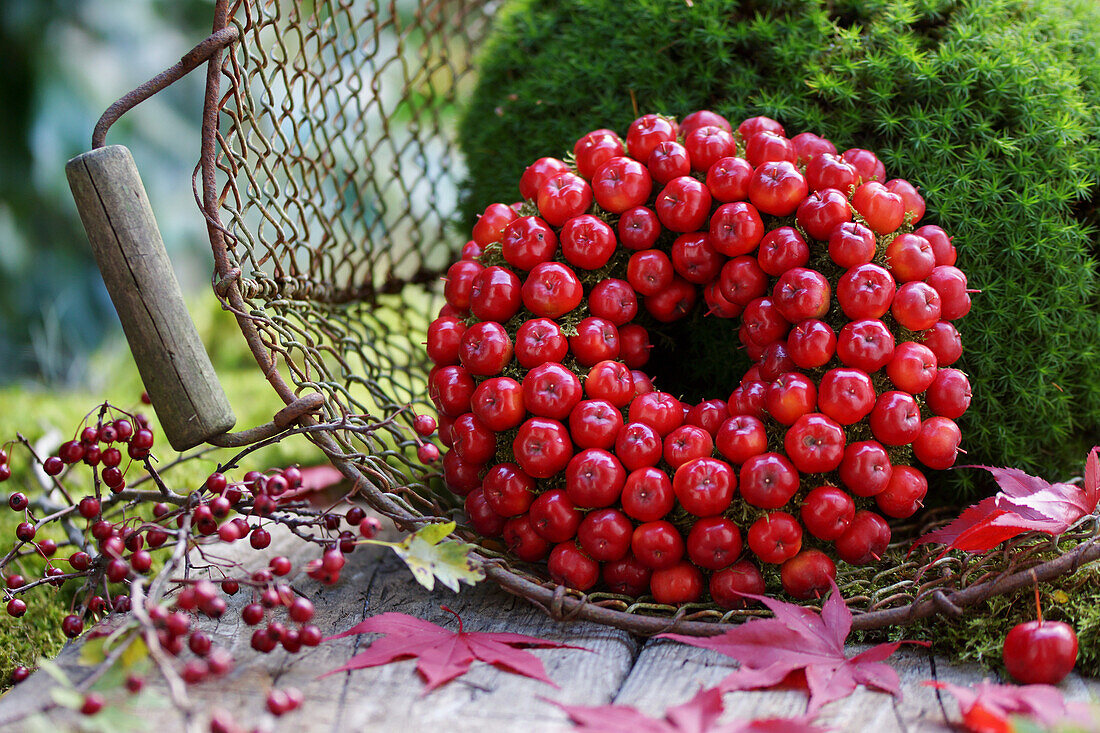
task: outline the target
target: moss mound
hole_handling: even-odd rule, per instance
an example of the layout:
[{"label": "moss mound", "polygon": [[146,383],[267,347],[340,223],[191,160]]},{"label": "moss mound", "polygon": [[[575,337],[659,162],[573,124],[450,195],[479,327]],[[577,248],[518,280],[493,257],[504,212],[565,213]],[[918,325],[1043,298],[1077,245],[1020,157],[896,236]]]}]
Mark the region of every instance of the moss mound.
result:
[{"label": "moss mound", "polygon": [[[507,4],[483,53],[479,83],[461,121],[460,138],[470,170],[464,212],[469,221],[491,201],[514,201],[519,174],[537,156],[566,152],[587,130],[607,126],[623,133],[638,111],[679,115],[709,107],[735,121],[760,113],[780,120],[791,135],[806,130],[830,137],[840,149],[862,147],[874,150],[885,163],[888,177],[902,176],[920,187],[929,207],[924,221],[943,225],[953,236],[972,287],[981,288],[970,315],[958,323],[966,351],[960,364],[973,382],[975,401],[961,423],[969,462],[1015,466],[1056,479],[1079,470],[1080,458],[1100,434],[1100,236],[1100,7],[1090,0],[1057,4],[1008,0],[870,0],[739,2],[724,0],[519,0]],[[966,492],[982,472],[959,471],[947,478]]]}]

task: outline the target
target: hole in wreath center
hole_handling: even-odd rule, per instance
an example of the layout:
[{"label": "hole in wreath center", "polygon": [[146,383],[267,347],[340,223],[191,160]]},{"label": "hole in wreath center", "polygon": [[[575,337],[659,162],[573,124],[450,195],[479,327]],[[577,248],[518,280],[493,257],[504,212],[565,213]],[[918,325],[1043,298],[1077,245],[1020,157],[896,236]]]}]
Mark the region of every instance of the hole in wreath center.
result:
[{"label": "hole in wreath center", "polygon": [[713,315],[707,316],[705,304],[698,304],[689,316],[671,324],[657,324],[650,328],[650,339],[653,346],[649,362],[642,368],[653,380],[655,387],[691,404],[710,399],[727,399],[753,364],[738,339],[739,318],[719,318]]}]

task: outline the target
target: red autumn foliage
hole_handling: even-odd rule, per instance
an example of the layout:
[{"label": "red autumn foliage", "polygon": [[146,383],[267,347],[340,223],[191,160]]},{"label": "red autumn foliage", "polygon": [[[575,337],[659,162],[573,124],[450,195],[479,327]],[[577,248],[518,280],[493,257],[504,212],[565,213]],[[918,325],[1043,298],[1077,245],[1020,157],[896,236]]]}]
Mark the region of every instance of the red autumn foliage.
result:
[{"label": "red autumn foliage", "polygon": [[966,687],[938,681],[925,681],[925,685],[947,691],[957,699],[962,717],[962,725],[972,733],[1011,733],[1015,728],[1011,720],[1012,716],[1027,716],[1047,728],[1066,723],[1080,726],[1082,730],[1094,730],[1100,721],[1085,703],[1067,702],[1058,688],[1048,685],[1004,685],[983,681],[971,687]]},{"label": "red autumn foliage", "polygon": [[664,718],[652,718],[632,707],[620,705],[590,706],[559,705],[575,724],[575,730],[593,733],[638,733],[642,731],[657,733],[817,733],[826,729],[811,725],[811,717],[761,719],[717,724],[724,710],[721,690],[717,688],[702,689],[691,700],[666,710]]},{"label": "red autumn foliage", "polygon": [[1086,465],[1085,480],[1080,486],[1066,483],[1051,484],[1017,469],[975,466],[990,471],[1001,488],[999,492],[966,509],[955,521],[918,539],[913,547],[930,542],[945,544],[945,550],[956,549],[978,553],[988,551],[1005,541],[1023,533],[1037,531],[1052,535],[1060,535],[1081,518],[1094,512],[1100,499],[1100,460],[1097,456],[1098,447],[1090,452]]},{"label": "red autumn foliage", "polygon": [[776,686],[793,673],[802,672],[805,676],[810,695],[806,712],[813,713],[823,705],[847,696],[860,684],[900,696],[900,683],[897,673],[883,661],[896,651],[902,642],[883,643],[850,658],[845,654],[845,642],[851,629],[852,616],[834,583],[833,591],[820,611],[761,596],[750,596],[768,605],[775,618],[753,619],[721,635],[703,638],[666,634],[660,636],[699,647],[713,650],[736,659],[741,667],[720,683],[719,688],[725,691],[766,688]]},{"label": "red autumn foliage", "polygon": [[414,658],[418,660],[417,671],[425,682],[424,694],[466,673],[475,660],[484,661],[512,673],[532,678],[558,687],[546,674],[542,661],[523,649],[528,648],[583,648],[513,633],[466,632],[457,613],[442,607],[459,618],[459,628],[457,632],[406,614],[389,612],[369,618],[326,641],[356,634],[379,633],[385,636],[372,642],[366,650],[352,657],[346,664],[323,675],[383,665],[397,660]]}]

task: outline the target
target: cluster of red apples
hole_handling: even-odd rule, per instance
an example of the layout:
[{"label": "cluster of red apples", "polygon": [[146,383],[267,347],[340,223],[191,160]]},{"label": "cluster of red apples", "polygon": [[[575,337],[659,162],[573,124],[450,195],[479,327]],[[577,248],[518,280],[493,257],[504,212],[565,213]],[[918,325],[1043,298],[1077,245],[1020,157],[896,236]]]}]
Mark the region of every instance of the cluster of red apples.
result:
[{"label": "cluster of red apples", "polygon": [[[788,138],[779,122],[759,116],[736,127],[714,112],[699,111],[679,122],[650,113],[632,122],[623,141],[613,130],[595,130],[577,141],[569,161],[542,157],[527,168],[520,179],[521,204],[490,204],[445,279],[446,304],[428,329],[429,395],[438,411],[443,474],[449,488],[464,499],[469,524],[484,538],[501,538],[514,556],[529,562],[545,561],[553,579],[581,592],[598,588],[673,605],[708,600],[729,609],[743,604],[742,593],[764,593],[776,574],[788,595],[805,600],[823,592],[837,573],[834,558],[857,565],[877,561],[891,540],[887,518],[907,518],[921,506],[929,484],[912,459],[934,470],[953,465],[962,434],[954,421],[970,406],[967,376],[949,366],[961,356],[960,335],[951,322],[970,311],[970,292],[948,235],[937,225],[919,225],[926,205],[914,186],[902,179],[887,180],[883,163],[868,149],[837,150],[829,140],[807,132]],[[646,370],[653,333],[698,309],[728,321],[753,363],[737,384],[713,384],[715,397],[692,405],[656,388]],[[436,426],[429,417],[416,425],[427,436]],[[435,445],[425,444],[421,458],[436,460]]]}]

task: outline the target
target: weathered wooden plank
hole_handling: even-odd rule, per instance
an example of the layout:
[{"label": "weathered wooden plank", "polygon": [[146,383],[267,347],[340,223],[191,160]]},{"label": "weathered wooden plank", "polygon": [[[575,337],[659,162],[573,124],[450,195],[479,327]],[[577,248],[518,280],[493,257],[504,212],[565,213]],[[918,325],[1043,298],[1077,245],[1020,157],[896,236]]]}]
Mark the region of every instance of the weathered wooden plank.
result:
[{"label": "weathered wooden plank", "polygon": [[[933,676],[937,681],[966,686],[986,680],[996,683],[1011,683],[1007,676],[1003,679],[985,669],[976,663],[950,663],[941,658],[937,658]],[[1067,700],[1096,704],[1100,703],[1100,680],[1085,677],[1073,672],[1057,686]],[[949,692],[940,692],[937,697],[944,710],[947,721],[959,721],[961,717],[958,704],[954,697]],[[1099,720],[1097,729],[1100,729]]]},{"label": "weathered wooden plank", "polygon": [[[318,679],[368,645],[372,637],[348,637],[291,655],[280,649],[265,656],[249,649],[252,629],[241,623],[239,609],[251,599],[244,591],[229,599],[230,609],[219,622],[199,618],[198,624],[238,658],[238,667],[223,678],[187,688],[196,710],[196,729],[205,730],[208,716],[217,709],[227,710],[240,722],[279,731],[409,730],[490,731],[511,729],[557,731],[570,728],[565,714],[550,701],[579,705],[624,704],[655,716],[691,698],[701,687],[713,686],[736,667],[732,660],[716,653],[664,640],[640,641],[622,632],[593,624],[558,624],[524,601],[485,583],[456,595],[443,588],[429,593],[416,584],[403,564],[387,548],[361,547],[351,558],[337,587],[326,587],[302,576],[294,585],[315,602],[316,622],[327,636],[343,631],[367,616],[389,611],[405,612],[455,629],[454,617],[439,608],[444,604],[461,614],[466,630],[517,632],[578,645],[593,650],[534,650],[560,689],[477,662],[466,675],[425,696],[412,660]],[[824,708],[817,722],[842,730],[870,730],[876,733],[950,730],[946,721],[958,720],[957,706],[949,695],[940,695],[920,683],[931,678],[971,685],[986,676],[977,665],[952,665],[917,648],[906,648],[890,659],[905,692],[902,700],[866,689]],[[806,693],[796,689],[727,693],[725,720],[797,715],[805,708]],[[0,701],[0,721],[48,702],[51,680],[40,672]],[[299,568],[319,551],[286,532],[276,532],[266,553],[240,552],[250,568],[264,566],[274,555],[287,555]],[[299,687],[307,700],[302,709],[276,720],[264,709],[265,695],[271,688]],[[158,733],[184,730],[184,720],[169,707],[138,713],[156,720]],[[1085,699],[1100,688],[1100,683],[1073,676],[1061,686],[1070,699]],[[88,671],[76,665],[77,647],[68,647],[58,661],[76,680]],[[72,718],[64,711],[53,711],[49,719],[62,730]]]},{"label": "weathered wooden plank", "polygon": [[[687,701],[701,688],[714,686],[737,667],[731,659],[715,652],[657,639],[647,643],[615,700],[616,704],[631,705],[650,715],[659,715],[668,707]],[[825,707],[819,717],[818,722],[845,730],[905,731],[916,729],[944,729],[943,717],[932,691],[919,685],[931,675],[926,651],[902,650],[890,660],[901,680],[904,695],[900,702],[887,694],[860,688],[851,696]],[[726,711],[723,720],[797,716],[805,710],[807,694],[798,689],[774,689],[770,690],[732,692],[724,696]],[[865,647],[853,647],[848,654],[856,654]]]},{"label": "weathered wooden plank", "polygon": [[[476,664],[464,677],[423,697],[412,661],[349,673],[334,731],[385,725],[394,728],[430,729],[438,726],[457,731],[499,730],[520,725],[526,730],[559,730],[566,724],[565,715],[547,699],[573,704],[602,704],[611,700],[630,670],[639,643],[626,633],[589,623],[565,625],[555,622],[524,601],[485,584],[456,596],[445,590],[428,594],[410,584],[403,569],[397,567],[398,561],[387,557],[365,596],[364,612],[401,611],[453,628],[455,619],[438,607],[444,603],[462,615],[466,630],[514,632],[572,644],[591,650],[533,650],[546,666],[547,674],[561,686],[557,690],[543,683],[509,674],[488,665]],[[348,639],[344,645],[331,644],[325,651],[336,661],[341,661],[363,645],[363,640]]]},{"label": "weathered wooden plank", "polygon": [[[819,719],[821,723],[843,730],[864,730],[879,733],[906,733],[910,731],[950,731],[936,698],[934,690],[923,686],[923,682],[931,678],[931,657],[927,650],[919,648],[902,648],[891,657],[889,663],[898,674],[902,693],[900,699],[889,694],[860,687],[850,696],[825,707]],[[847,650],[849,656],[862,652],[871,646],[856,645]]]},{"label": "weathered wooden plank", "polygon": [[230,429],[236,419],[191,319],[165,248],[144,188],[128,148],[116,145],[91,151],[69,161],[66,168],[70,186],[103,279],[117,311],[139,371],[166,436],[176,450],[186,450]]}]

